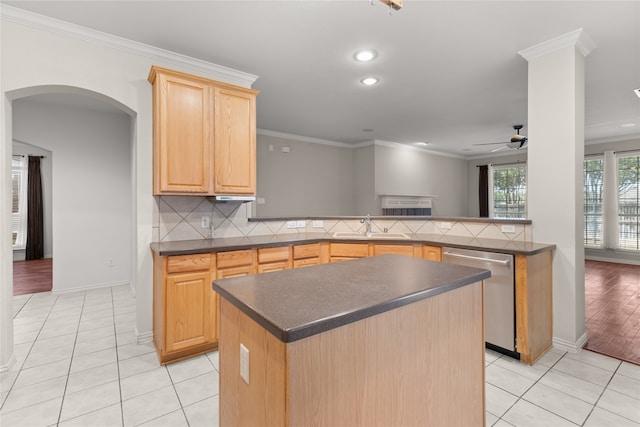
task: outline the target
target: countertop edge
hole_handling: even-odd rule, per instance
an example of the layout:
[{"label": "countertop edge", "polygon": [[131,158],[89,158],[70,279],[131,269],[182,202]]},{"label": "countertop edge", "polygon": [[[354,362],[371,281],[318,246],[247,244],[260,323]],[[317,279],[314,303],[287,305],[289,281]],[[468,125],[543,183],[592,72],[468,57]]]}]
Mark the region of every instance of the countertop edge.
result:
[{"label": "countertop edge", "polygon": [[486,270],[480,273],[442,285],[436,288],[432,288],[395,298],[383,303],[321,319],[289,329],[282,329],[260,314],[251,307],[218,285],[213,280],[212,289],[261,326],[282,342],[287,344],[371,317],[395,309],[468,285],[487,279],[492,275]]},{"label": "countertop edge", "polygon": [[[283,240],[273,241],[248,241],[222,245],[216,248],[213,244],[190,248],[176,249],[162,249],[163,242],[154,242],[150,244],[151,250],[159,256],[192,255],[192,254],[213,253],[254,248],[286,246],[293,244],[309,244],[322,242],[343,243],[372,242],[409,244],[416,243],[425,244],[442,247],[451,247],[480,250],[517,255],[535,255],[543,252],[556,250],[556,244],[528,242],[541,246],[528,250],[521,250],[510,248],[494,248],[478,245],[471,245],[433,239],[416,235],[410,239],[366,238],[336,238],[329,235],[325,236],[312,237],[305,235],[292,234],[288,239],[282,236]],[[273,236],[254,236],[254,238],[264,237],[265,239]],[[208,239],[212,242],[216,239]],[[522,242],[512,242],[517,244]],[[202,242],[208,241],[203,239]],[[474,239],[479,241],[482,239]]]}]

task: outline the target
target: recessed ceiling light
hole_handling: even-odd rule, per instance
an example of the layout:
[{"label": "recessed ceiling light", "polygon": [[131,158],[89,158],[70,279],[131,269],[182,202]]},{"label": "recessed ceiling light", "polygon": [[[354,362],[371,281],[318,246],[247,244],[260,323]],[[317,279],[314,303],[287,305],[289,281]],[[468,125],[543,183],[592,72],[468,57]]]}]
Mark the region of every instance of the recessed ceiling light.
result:
[{"label": "recessed ceiling light", "polygon": [[376,77],[367,77],[360,80],[361,83],[367,86],[371,86],[377,84],[379,81],[380,80]]},{"label": "recessed ceiling light", "polygon": [[354,55],[354,59],[360,62],[368,62],[373,60],[377,57],[377,53],[375,50],[369,49],[364,49],[357,51]]},{"label": "recessed ceiling light", "polygon": [[634,127],[637,125],[634,123],[624,123],[626,124],[622,124],[617,127],[621,128],[627,128]]},{"label": "recessed ceiling light", "polygon": [[427,146],[430,144],[427,142],[415,142],[414,144],[418,146]]},{"label": "recessed ceiling light", "polygon": [[640,98],[640,88],[636,89],[634,89],[635,94]]}]

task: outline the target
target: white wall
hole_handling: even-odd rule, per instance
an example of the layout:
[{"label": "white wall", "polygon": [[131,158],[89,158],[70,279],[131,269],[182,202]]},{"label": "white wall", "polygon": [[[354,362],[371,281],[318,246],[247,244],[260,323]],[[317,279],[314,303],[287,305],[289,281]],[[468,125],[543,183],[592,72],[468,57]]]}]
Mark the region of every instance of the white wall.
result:
[{"label": "white wall", "polygon": [[53,292],[63,292],[79,288],[95,287],[113,284],[128,284],[131,279],[131,226],[132,218],[131,197],[132,189],[129,116],[86,109],[71,108],[32,101],[28,97],[13,101],[13,132],[14,138],[45,148],[52,153],[53,215]]},{"label": "white wall", "polygon": [[154,200],[152,194],[152,106],[151,85],[146,80],[151,66],[158,65],[244,86],[250,86],[257,77],[213,64],[121,39],[26,12],[2,4],[0,80],[2,105],[0,119],[0,157],[5,173],[0,174],[0,298],[0,371],[9,369],[13,357],[12,286],[12,275],[9,208],[11,143],[12,139],[12,101],[38,93],[69,91],[91,95],[116,105],[135,119],[132,135],[134,169],[132,190],[135,215],[134,223],[133,280],[136,293],[136,330],[139,341],[150,340],[152,336],[152,258],[149,246],[152,240],[152,220],[154,209]]},{"label": "white wall", "polygon": [[[42,156],[41,161],[41,172],[43,204],[43,246],[45,258],[51,258],[53,253],[52,228],[52,155],[51,151],[35,146],[19,142],[14,139],[12,146],[12,154],[27,156],[31,155]],[[14,250],[14,260],[25,260],[25,249],[20,250]]]},{"label": "white wall", "polygon": [[[256,215],[263,217],[298,216],[316,215],[314,216],[356,215],[353,188],[353,150],[345,147],[300,141],[292,138],[286,138],[257,134],[257,197],[265,200],[265,204],[256,205]],[[288,147],[289,152],[283,152],[282,147]],[[268,150],[271,146],[273,151]]]},{"label": "white wall", "polygon": [[375,185],[375,146],[372,144],[354,149],[354,169],[353,173],[356,208],[356,215],[363,215],[367,214],[376,215],[381,215],[381,208],[380,201],[377,199]]},{"label": "white wall", "polygon": [[433,200],[432,215],[437,216],[465,216],[467,211],[466,205],[467,199],[467,169],[466,160],[427,152],[413,147],[403,147],[398,144],[390,145],[375,143],[375,188],[378,195],[390,194],[395,195],[433,195],[438,197]]}]

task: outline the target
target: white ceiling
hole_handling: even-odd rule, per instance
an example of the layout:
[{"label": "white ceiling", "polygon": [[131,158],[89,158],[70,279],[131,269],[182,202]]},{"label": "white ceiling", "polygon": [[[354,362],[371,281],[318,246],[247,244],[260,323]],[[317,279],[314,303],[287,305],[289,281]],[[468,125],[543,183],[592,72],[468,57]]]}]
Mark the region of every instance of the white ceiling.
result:
[{"label": "white ceiling", "polygon": [[[497,146],[476,146],[472,144],[506,141],[513,132],[512,125],[522,123],[527,134],[527,63],[517,52],[582,27],[597,45],[586,61],[586,143],[640,138],[640,99],[632,91],[640,86],[640,1],[427,1],[405,0],[403,9],[389,15],[386,7],[376,0],[373,7],[369,0],[326,1],[1,1],[7,4],[260,76],[253,87],[259,89],[257,125],[261,129],[352,144],[375,139],[403,143],[429,141],[428,149],[471,157],[488,153]],[[355,63],[353,53],[360,48],[374,48],[379,57],[371,63]],[[358,81],[369,74],[382,79],[377,86],[363,87]],[[633,122],[634,127],[619,127]]]}]

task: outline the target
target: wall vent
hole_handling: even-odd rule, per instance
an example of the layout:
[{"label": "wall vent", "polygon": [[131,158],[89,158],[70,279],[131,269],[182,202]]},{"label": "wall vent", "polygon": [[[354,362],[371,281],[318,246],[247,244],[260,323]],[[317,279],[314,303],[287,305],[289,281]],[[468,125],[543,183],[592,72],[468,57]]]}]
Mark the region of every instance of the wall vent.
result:
[{"label": "wall vent", "polygon": [[432,200],[433,196],[414,196],[392,195],[381,195],[382,207],[382,212],[384,216],[431,216]]}]

